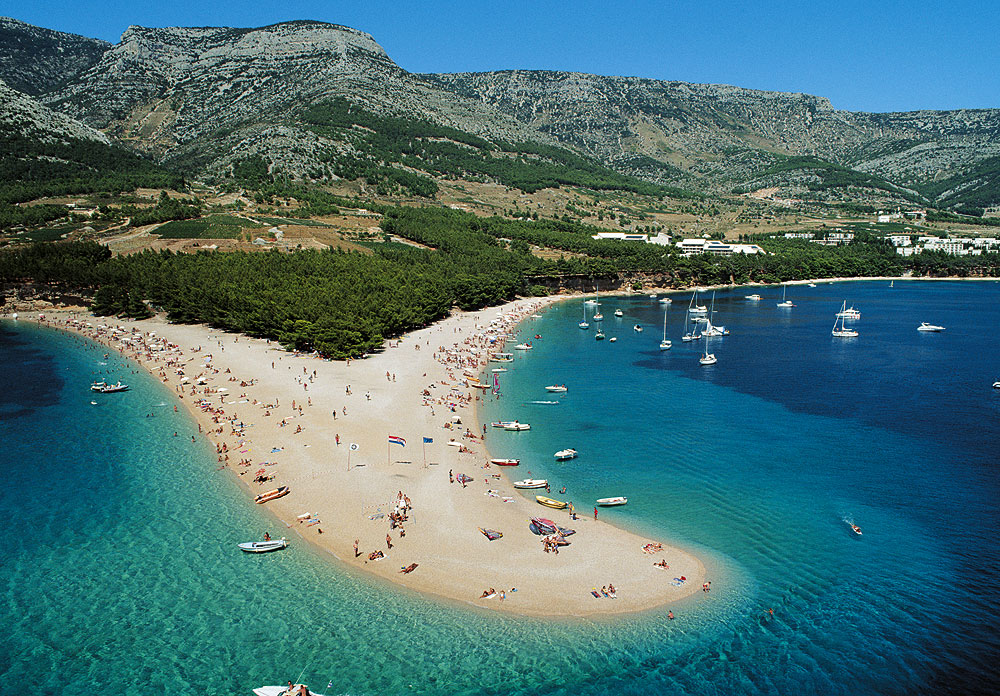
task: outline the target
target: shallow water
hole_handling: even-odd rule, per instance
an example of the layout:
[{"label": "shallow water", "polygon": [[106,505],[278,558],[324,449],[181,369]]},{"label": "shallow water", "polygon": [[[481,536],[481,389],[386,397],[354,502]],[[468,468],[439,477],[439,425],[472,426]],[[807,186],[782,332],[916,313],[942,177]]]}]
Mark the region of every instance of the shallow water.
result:
[{"label": "shallow water", "polygon": [[[716,298],[717,317],[733,334],[712,342],[720,364],[704,369],[696,361],[701,346],[679,343],[682,300],[668,311],[673,351],[658,352],[663,314],[648,298],[605,300],[605,330],[619,341],[598,343],[577,328],[579,301],[561,303],[523,331],[544,336],[501,377],[502,399],[488,405],[484,418],[515,417],[533,424],[530,433],[489,433],[493,454],[522,457],[521,468],[552,479],[582,510],[596,497],[625,494],[630,505],[599,514],[642,533],[690,547],[707,559],[714,588],[679,605],[673,622],[659,612],[608,620],[555,622],[504,616],[466,606],[422,598],[351,571],[301,542],[249,499],[227,472],[217,472],[211,447],[191,440],[194,422],[173,410],[173,395],[152,378],[96,346],[48,329],[0,322],[0,433],[7,484],[0,492],[0,513],[7,524],[0,575],[4,632],[0,642],[0,672],[6,684],[37,684],[44,694],[92,694],[97,688],[133,693],[247,694],[252,686],[301,678],[325,694],[749,694],[964,693],[998,690],[991,659],[998,651],[998,480],[995,461],[1000,395],[993,392],[1000,291],[994,283],[850,283],[789,291],[798,307],[782,315],[771,297],[751,308],[736,293]],[[858,340],[836,343],[828,331],[845,294],[862,312]],[[292,536],[289,551],[257,557],[237,553],[234,545],[266,531]],[[93,396],[87,388],[97,369],[133,385],[127,394]],[[571,386],[557,406],[525,404],[551,398],[542,387],[557,381]],[[581,451],[579,459],[557,464],[550,454],[569,445]],[[917,334],[920,320],[948,325],[944,335]],[[852,535],[844,519],[856,520],[865,536]],[[627,316],[615,321],[610,314],[620,304]]]}]

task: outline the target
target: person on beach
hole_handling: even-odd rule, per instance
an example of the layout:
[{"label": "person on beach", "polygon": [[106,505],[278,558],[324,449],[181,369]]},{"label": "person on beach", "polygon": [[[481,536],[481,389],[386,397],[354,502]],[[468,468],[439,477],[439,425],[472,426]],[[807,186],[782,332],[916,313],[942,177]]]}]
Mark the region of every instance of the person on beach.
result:
[{"label": "person on beach", "polygon": [[388,533],[386,536],[386,541],[388,549],[392,549],[391,538],[391,537]]},{"label": "person on beach", "polygon": [[594,516],[595,522],[598,518],[598,510],[596,506],[594,509]]},{"label": "person on beach", "polygon": [[358,551],[359,544],[359,540],[355,538],[353,545],[354,555],[356,559],[359,555],[359,549]]}]

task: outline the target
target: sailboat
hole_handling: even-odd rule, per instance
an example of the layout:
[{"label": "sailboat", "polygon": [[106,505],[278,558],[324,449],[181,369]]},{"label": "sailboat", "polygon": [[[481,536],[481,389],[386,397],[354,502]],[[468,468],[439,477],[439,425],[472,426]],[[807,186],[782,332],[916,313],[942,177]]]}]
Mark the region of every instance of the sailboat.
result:
[{"label": "sailboat", "polygon": [[699,359],[699,363],[703,366],[713,365],[717,363],[717,359],[715,355],[707,352],[707,343],[706,345],[704,355]]},{"label": "sailboat", "polygon": [[783,285],[783,291],[782,302],[777,304],[777,307],[786,308],[790,308],[796,306],[791,301],[786,299],[786,292],[787,286]]},{"label": "sailboat", "polygon": [[[596,295],[595,304],[598,308],[593,316],[593,321],[602,321],[604,317],[599,308],[599,289],[595,284],[595,291]],[[600,334],[600,338],[603,338],[603,334]]]},{"label": "sailboat", "polygon": [[586,302],[584,302],[583,307],[583,320],[578,324],[579,328],[585,330],[589,328],[589,324],[587,321]]},{"label": "sailboat", "polygon": [[693,293],[692,298],[689,304],[689,312],[693,315],[706,314],[708,310],[705,306],[696,304],[697,301],[698,289],[696,288]]},{"label": "sailboat", "polygon": [[663,337],[659,345],[659,349],[662,351],[669,350],[672,346],[672,342],[666,338],[666,332],[667,314],[666,309],[664,312]]},{"label": "sailboat", "polygon": [[841,312],[837,313],[834,326],[832,330],[832,336],[845,338],[856,337],[859,335],[858,331],[851,329],[847,329],[844,323],[846,319],[845,313],[846,307],[846,301],[845,299]]},{"label": "sailboat", "polygon": [[[692,323],[691,322],[690,313],[687,313],[685,320],[685,328],[686,332],[682,337],[682,341],[688,342],[701,339],[701,334],[697,332],[697,325]],[[692,326],[688,329],[689,322]]]},{"label": "sailboat", "polygon": [[702,335],[706,337],[719,337],[727,335],[730,333],[724,326],[716,326],[712,324],[710,318],[714,311],[714,307],[715,293],[713,292],[711,307],[706,323],[706,328],[702,331]]}]

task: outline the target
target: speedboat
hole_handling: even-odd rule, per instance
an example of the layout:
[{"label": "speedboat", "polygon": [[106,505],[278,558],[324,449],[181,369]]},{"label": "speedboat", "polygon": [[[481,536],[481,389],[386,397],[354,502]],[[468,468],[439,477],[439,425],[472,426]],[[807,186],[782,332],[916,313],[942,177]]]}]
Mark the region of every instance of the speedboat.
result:
[{"label": "speedboat", "polygon": [[243,551],[249,553],[264,553],[283,549],[287,547],[287,541],[284,537],[280,539],[241,543],[237,546]]},{"label": "speedboat", "polygon": [[252,689],[253,693],[257,696],[298,696],[303,693],[307,693],[311,696],[324,696],[311,691],[303,685],[297,684],[290,688],[283,686],[264,686]]},{"label": "speedboat", "polygon": [[623,315],[623,311],[620,309],[616,309],[614,313],[614,316],[618,317],[622,317]]},{"label": "speedboat", "polygon": [[290,487],[286,486],[282,486],[278,488],[256,496],[255,499],[255,503],[262,504],[287,495],[290,491]]},{"label": "speedboat", "polygon": [[627,504],[628,500],[627,497],[621,496],[615,497],[603,498],[595,500],[598,506],[618,506]]},{"label": "speedboat", "polygon": [[751,301],[755,302],[760,301],[762,300],[762,296],[758,294],[755,294],[757,293],[745,296],[745,299]]},{"label": "speedboat", "polygon": [[513,487],[517,489],[528,489],[545,488],[548,484],[547,480],[541,479],[525,479],[523,480],[514,482]]},{"label": "speedboat", "polygon": [[524,351],[533,349],[530,343],[521,343],[523,344],[519,344],[515,345],[515,349]]},{"label": "speedboat", "polygon": [[613,337],[609,339],[609,342],[613,343],[617,341],[617,337]]},{"label": "speedboat", "polygon": [[554,393],[564,393],[568,391],[567,385],[550,385],[545,387],[546,391]]},{"label": "speedboat", "polygon": [[96,390],[92,384],[91,389],[100,393],[113,393],[126,391],[129,389],[128,385],[119,382],[113,385],[109,384],[103,384],[98,388]]},{"label": "speedboat", "polygon": [[499,466],[518,466],[520,461],[519,459],[507,458],[495,458],[490,460],[491,464]]},{"label": "speedboat", "polygon": [[672,304],[672,299],[668,297],[664,298],[661,298],[659,301],[660,304],[667,305]]},{"label": "speedboat", "polygon": [[996,389],[1000,389],[1000,381],[995,381],[992,386]]},{"label": "speedboat", "polygon": [[642,326],[637,324],[633,328],[635,332],[641,332],[643,331],[643,327]]},{"label": "speedboat", "polygon": [[853,523],[849,523],[851,528],[854,533],[860,536],[862,535],[862,532],[859,526]]},{"label": "speedboat", "polygon": [[90,387],[92,391],[99,392],[103,390],[107,386],[106,382],[100,381],[102,382],[96,382],[92,383],[91,387]]},{"label": "speedboat", "polygon": [[504,430],[509,431],[525,431],[530,430],[531,427],[530,424],[514,421],[504,426]]},{"label": "speedboat", "polygon": [[567,503],[565,501],[561,501],[549,498],[545,496],[536,496],[536,501],[541,505],[555,509],[563,509],[567,507]]},{"label": "speedboat", "polygon": [[852,306],[851,308],[845,308],[838,312],[836,316],[840,318],[855,320],[859,320],[861,317],[861,312]]},{"label": "speedboat", "polygon": [[578,452],[574,449],[568,448],[556,452],[554,456],[556,460],[567,460],[578,457]]},{"label": "speedboat", "polygon": [[497,422],[491,422],[491,427],[498,428],[505,428],[510,425],[516,424],[516,421],[499,421]]},{"label": "speedboat", "polygon": [[595,335],[595,340],[602,340],[605,338],[605,334],[601,331],[598,331]]},{"label": "speedboat", "polygon": [[917,330],[924,332],[941,332],[945,330],[945,327],[941,326],[934,325],[924,322],[923,321]]}]

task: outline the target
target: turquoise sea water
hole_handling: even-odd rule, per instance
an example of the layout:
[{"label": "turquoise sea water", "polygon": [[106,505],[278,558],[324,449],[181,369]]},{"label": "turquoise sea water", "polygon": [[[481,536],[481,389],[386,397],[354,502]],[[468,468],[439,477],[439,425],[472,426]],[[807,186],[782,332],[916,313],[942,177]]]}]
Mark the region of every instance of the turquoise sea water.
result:
[{"label": "turquoise sea water", "polygon": [[[645,534],[689,547],[706,558],[714,588],[677,605],[671,622],[660,611],[608,620],[546,621],[500,616],[464,605],[425,599],[354,573],[300,542],[284,553],[255,557],[237,553],[234,544],[283,529],[216,466],[210,446],[190,440],[194,426],[159,383],[101,348],[55,331],[11,322],[0,322],[0,457],[8,478],[0,493],[0,513],[6,524],[0,568],[1,683],[39,686],[39,694],[90,694],[95,691],[247,694],[252,686],[301,679],[327,694],[821,694],[986,693],[1000,689],[992,659],[1000,652],[1000,525],[996,447],[1000,441],[1000,393],[989,386],[1000,377],[1000,284],[901,282],[794,287],[789,296],[799,306],[783,313],[771,288],[757,307],[744,302],[741,290],[718,295],[716,316],[733,334],[711,342],[720,364],[705,369],[696,362],[701,345],[680,343],[684,297],[668,310],[669,353],[657,350],[664,317],[659,305],[645,298],[604,300],[605,330],[614,344],[579,330],[580,301],[563,302],[523,327],[522,337],[544,336],[501,377],[501,399],[488,403],[484,419],[516,417],[533,425],[526,433],[489,432],[494,455],[522,457],[521,470],[548,477],[583,509],[599,496],[628,495],[628,507],[602,510],[602,516]],[[862,311],[858,340],[831,339],[832,316],[845,298]],[[92,396],[86,385],[102,370],[133,385],[128,394]],[[534,405],[553,381],[570,385],[559,405]],[[569,445],[581,451],[578,460],[556,464],[551,453]],[[918,334],[920,320],[946,325],[944,334]],[[852,535],[845,518],[860,524],[865,536]]]}]

